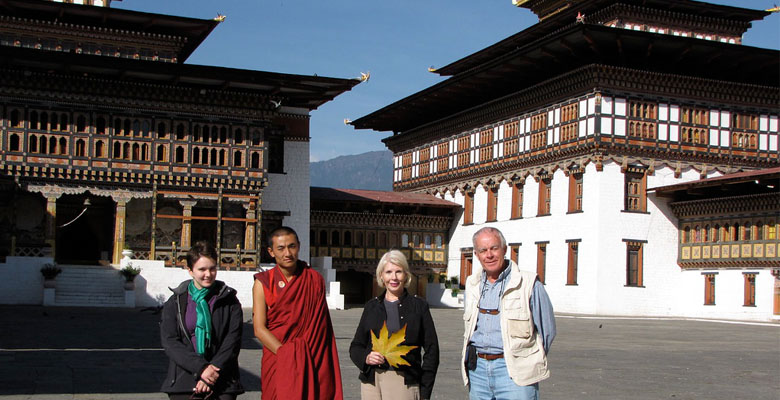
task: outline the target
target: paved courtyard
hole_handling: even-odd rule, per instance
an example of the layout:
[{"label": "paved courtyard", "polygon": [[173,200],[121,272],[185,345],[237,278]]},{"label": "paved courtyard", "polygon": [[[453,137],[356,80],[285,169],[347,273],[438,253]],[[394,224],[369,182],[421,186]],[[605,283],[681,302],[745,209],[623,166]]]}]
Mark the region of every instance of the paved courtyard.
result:
[{"label": "paved courtyard", "polygon": [[[550,355],[552,377],[541,384],[542,399],[712,399],[716,400],[755,399],[780,400],[780,324],[744,324],[686,320],[589,318],[561,315],[557,317],[558,333]],[[62,308],[2,305],[0,311],[0,399],[168,399],[158,391],[168,361],[160,347],[158,332],[159,315],[153,310],[130,309]],[[458,369],[462,330],[461,310],[435,309],[433,313],[440,339],[441,362],[434,391],[434,399],[462,399],[467,397]],[[359,399],[357,370],[348,359],[347,350],[362,308],[332,312],[340,355],[346,399]],[[245,323],[241,360],[243,382],[248,391],[239,399],[259,399],[259,375],[261,347],[253,337],[251,323]],[[245,310],[245,320],[250,322],[250,310]]]}]

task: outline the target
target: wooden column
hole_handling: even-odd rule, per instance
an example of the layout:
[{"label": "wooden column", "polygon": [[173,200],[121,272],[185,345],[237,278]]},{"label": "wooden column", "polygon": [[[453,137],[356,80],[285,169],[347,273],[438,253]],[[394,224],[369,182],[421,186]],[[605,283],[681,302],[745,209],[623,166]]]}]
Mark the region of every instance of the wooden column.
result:
[{"label": "wooden column", "polygon": [[150,251],[149,260],[156,260],[156,231],[157,209],[157,183],[156,179],[153,183],[152,197],[151,201],[152,205],[151,218],[151,226],[150,231],[151,235],[150,242]]},{"label": "wooden column", "polygon": [[218,190],[217,209],[217,213],[215,246],[217,253],[218,259],[216,260],[218,269],[221,265],[222,228],[223,201],[222,189],[221,186]]},{"label": "wooden column", "polygon": [[54,259],[56,256],[56,202],[60,195],[61,194],[47,193],[43,193],[47,200],[46,209],[45,243],[49,244],[51,252],[50,256]]},{"label": "wooden column", "polygon": [[127,199],[115,199],[116,203],[114,241],[112,263],[115,264],[119,264],[122,257],[122,251],[124,250],[125,242],[126,218],[126,211]]},{"label": "wooden column", "polygon": [[[257,222],[247,221],[245,223],[244,248],[246,250],[256,250],[256,237],[255,233]],[[255,219],[257,212],[257,202],[254,200],[252,200],[248,203],[244,203],[243,205],[246,210],[246,219]]]},{"label": "wooden column", "polygon": [[191,246],[191,225],[192,209],[197,203],[197,201],[190,201],[180,200],[179,203],[183,206],[183,210],[182,229],[181,234],[180,249],[183,251],[188,251]]}]

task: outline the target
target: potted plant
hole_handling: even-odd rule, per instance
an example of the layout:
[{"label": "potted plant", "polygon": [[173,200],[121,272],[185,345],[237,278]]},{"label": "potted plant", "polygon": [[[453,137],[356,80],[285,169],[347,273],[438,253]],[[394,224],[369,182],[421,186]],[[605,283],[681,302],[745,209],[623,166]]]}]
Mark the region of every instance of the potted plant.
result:
[{"label": "potted plant", "polygon": [[134,280],[136,276],[140,274],[141,270],[140,268],[133,267],[131,263],[128,263],[125,267],[119,270],[119,274],[123,276],[125,280],[124,286],[125,290],[135,290]]},{"label": "potted plant", "polygon": [[46,263],[41,269],[40,271],[44,278],[44,288],[54,288],[56,285],[55,279],[57,275],[59,275],[62,271],[62,269],[58,267],[56,263]]}]

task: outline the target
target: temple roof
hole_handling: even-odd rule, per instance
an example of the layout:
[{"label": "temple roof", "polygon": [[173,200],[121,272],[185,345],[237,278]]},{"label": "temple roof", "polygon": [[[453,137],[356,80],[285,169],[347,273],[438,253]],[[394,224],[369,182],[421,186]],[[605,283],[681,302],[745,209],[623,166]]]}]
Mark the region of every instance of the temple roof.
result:
[{"label": "temple roof", "polygon": [[45,21],[63,26],[81,26],[93,28],[97,28],[96,33],[101,31],[144,33],[183,40],[183,46],[178,55],[178,62],[183,63],[220,22],[212,19],[200,19],[134,11],[105,7],[100,7],[41,0],[0,0],[0,15],[36,21]]},{"label": "temple roof", "polygon": [[441,119],[533,86],[586,65],[601,64],[655,72],[771,87],[780,87],[780,51],[692,38],[615,28],[599,25],[574,23],[515,47],[508,46],[486,58],[478,65],[351,122],[356,129],[369,129],[399,133],[435,122]]},{"label": "temple roof", "polygon": [[476,67],[495,58],[575,23],[577,14],[581,14],[588,18],[593,14],[615,4],[657,9],[663,11],[657,18],[670,18],[675,14],[692,14],[702,19],[719,19],[743,23],[742,34],[749,26],[749,22],[762,19],[771,13],[765,11],[740,8],[688,0],[549,0],[532,0],[522,2],[521,7],[532,9],[565,3],[569,5],[543,21],[474,53],[435,70],[440,76],[451,76]]},{"label": "temple roof", "polygon": [[404,192],[382,191],[351,189],[345,189],[318,187],[310,187],[310,198],[312,202],[321,201],[345,202],[360,203],[375,203],[392,204],[413,205],[429,207],[460,208],[459,204],[438,198],[428,194]]},{"label": "temple roof", "polygon": [[0,46],[0,68],[22,69],[47,74],[55,73],[142,83],[191,87],[203,89],[244,91],[268,95],[281,100],[283,106],[304,108],[313,110],[360,83],[360,79],[346,79],[300,75],[199,65],[167,63],[92,55]]},{"label": "temple roof", "polygon": [[754,170],[731,173],[720,176],[676,184],[649,188],[648,191],[654,191],[658,197],[673,197],[679,200],[688,200],[705,197],[717,197],[754,194],[780,191],[780,167]]}]

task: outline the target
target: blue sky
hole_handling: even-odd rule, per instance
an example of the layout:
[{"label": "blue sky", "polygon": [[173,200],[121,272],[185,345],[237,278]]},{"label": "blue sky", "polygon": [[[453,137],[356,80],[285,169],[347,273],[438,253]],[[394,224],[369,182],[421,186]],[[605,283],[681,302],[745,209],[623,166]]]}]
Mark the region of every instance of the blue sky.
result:
[{"label": "blue sky", "polygon": [[[381,1],[333,0],[323,1],[301,0],[124,0],[112,3],[112,7],[140,11],[208,19],[224,13],[227,17],[192,55],[186,63],[310,75],[351,78],[360,76],[360,72],[370,72],[371,78],[313,112],[311,120],[311,161],[321,161],[345,155],[385,149],[381,140],[390,133],[355,129],[342,123],[345,118],[356,119],[443,80],[426,69],[431,66],[441,67],[522,30],[537,22],[537,18],[529,9],[513,7],[510,0],[404,0]],[[780,14],[775,13],[755,23],[743,38],[745,45],[780,49]],[[714,3],[757,9],[772,8],[775,0],[710,0]]]}]

